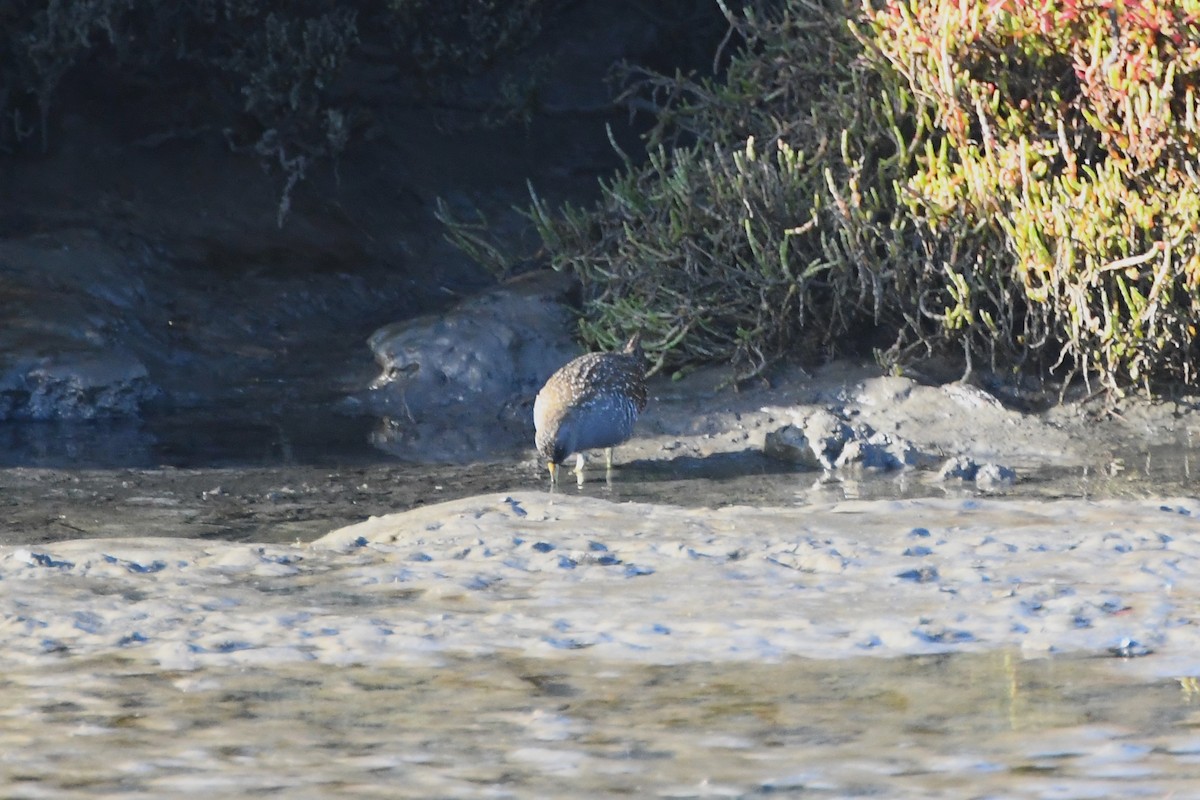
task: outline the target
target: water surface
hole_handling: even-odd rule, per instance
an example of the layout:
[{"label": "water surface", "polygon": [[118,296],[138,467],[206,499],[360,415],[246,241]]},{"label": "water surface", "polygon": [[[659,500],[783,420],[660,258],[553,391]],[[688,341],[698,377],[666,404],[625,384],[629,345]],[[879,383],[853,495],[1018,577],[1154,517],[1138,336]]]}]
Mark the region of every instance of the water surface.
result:
[{"label": "water surface", "polygon": [[1200,700],[1191,683],[1127,680],[1122,661],[1111,659],[1022,660],[1006,652],[988,655],[658,667],[596,662],[583,655],[551,662],[499,658],[449,660],[433,669],[283,665],[259,669],[147,672],[116,660],[64,661],[49,669],[7,671],[0,680],[0,779],[7,797],[456,797],[947,797],[1195,797],[1200,790]]},{"label": "water surface", "polygon": [[[350,645],[341,665],[243,650],[244,664],[185,669],[117,655],[128,643],[113,642],[105,655],[78,654],[22,627],[44,617],[65,629],[92,623],[85,607],[29,610],[0,602],[0,626],[31,641],[37,657],[0,656],[0,795],[13,798],[172,797],[697,797],[1200,797],[1200,654],[1161,652],[1127,660],[1102,652],[1035,658],[1012,650],[893,658],[783,659],[665,665],[603,659],[590,650],[561,649],[544,659],[489,648],[486,658],[441,652],[434,663],[357,663]],[[0,478],[0,544],[22,545],[111,536],[174,536],[213,543],[309,541],[343,524],[458,497],[547,488],[544,470],[528,452],[487,464],[412,464],[380,456],[360,422],[347,421],[307,436],[286,425],[178,426],[169,431],[119,426],[104,439],[91,427],[13,426]],[[876,501],[882,518],[895,498],[976,496],[975,486],[935,481],[929,472],[816,475],[745,453],[625,464],[610,477],[594,470],[581,488],[569,481],[557,490],[563,494],[696,507],[744,505],[796,508],[852,500]],[[1129,451],[1103,466],[1085,470],[1022,470],[1008,514],[1014,529],[1026,523],[1032,498],[1143,498],[1193,495],[1190,448],[1157,447]],[[317,614],[347,602],[343,588],[317,576],[302,609],[248,608],[285,628],[292,613]],[[242,645],[206,628],[203,610],[184,619],[214,651]],[[253,579],[264,593],[283,596],[297,588],[284,575]],[[737,598],[716,584],[707,596],[737,619]],[[188,611],[189,596],[128,595],[129,605],[158,599]],[[388,614],[406,602],[400,589],[374,597]],[[1198,610],[1184,605],[1162,613],[1186,626]],[[820,587],[824,578],[797,571],[797,581]],[[860,523],[847,515],[845,534]]]}]

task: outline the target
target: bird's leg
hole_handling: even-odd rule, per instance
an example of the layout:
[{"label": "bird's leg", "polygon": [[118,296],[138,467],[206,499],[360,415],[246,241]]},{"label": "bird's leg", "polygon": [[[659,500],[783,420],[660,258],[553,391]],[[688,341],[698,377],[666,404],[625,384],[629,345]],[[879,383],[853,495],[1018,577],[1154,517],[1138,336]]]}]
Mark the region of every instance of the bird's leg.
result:
[{"label": "bird's leg", "polygon": [[577,459],[576,466],[574,470],[576,477],[578,486],[582,487],[585,481],[584,467],[585,463],[585,457],[582,452],[577,454]]},{"label": "bird's leg", "polygon": [[613,455],[614,447],[609,447],[605,449],[606,463],[606,470],[611,471],[613,467]]},{"label": "bird's leg", "polygon": [[551,485],[552,487],[556,485],[558,481],[558,465],[553,462],[548,462],[548,468],[551,480]]}]

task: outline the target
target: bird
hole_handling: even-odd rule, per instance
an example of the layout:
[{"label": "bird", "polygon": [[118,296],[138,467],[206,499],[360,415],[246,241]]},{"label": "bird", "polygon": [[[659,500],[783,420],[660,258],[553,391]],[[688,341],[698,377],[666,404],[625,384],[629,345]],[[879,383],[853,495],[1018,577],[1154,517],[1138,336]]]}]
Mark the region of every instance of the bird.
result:
[{"label": "bird", "polygon": [[559,465],[573,453],[577,455],[576,474],[579,481],[583,480],[584,451],[602,448],[606,450],[606,465],[611,470],[613,448],[630,438],[635,421],[647,404],[644,356],[640,343],[640,334],[634,334],[620,352],[594,352],[577,357],[556,371],[537,394],[534,405],[535,445],[539,454],[547,459],[552,486],[557,483]]}]

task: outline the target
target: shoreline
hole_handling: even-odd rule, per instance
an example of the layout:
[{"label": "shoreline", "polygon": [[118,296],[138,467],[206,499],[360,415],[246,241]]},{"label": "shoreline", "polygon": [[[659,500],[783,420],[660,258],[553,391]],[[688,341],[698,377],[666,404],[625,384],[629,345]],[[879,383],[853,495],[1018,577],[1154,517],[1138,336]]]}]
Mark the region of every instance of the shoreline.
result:
[{"label": "shoreline", "polygon": [[0,548],[0,574],[19,613],[0,629],[9,661],[32,663],[61,656],[119,656],[174,669],[311,661],[340,664],[438,663],[441,658],[505,653],[550,659],[586,651],[589,659],[657,664],[961,653],[1012,649],[1030,658],[1070,653],[1129,657],[1162,653],[1175,671],[1200,647],[1200,625],[1189,615],[1200,606],[1200,542],[1193,541],[1200,501],[1035,501],[977,498],[842,502],[821,507],[693,509],[521,492],[460,499],[350,525],[307,545],[271,545],[174,539],[103,539]]}]

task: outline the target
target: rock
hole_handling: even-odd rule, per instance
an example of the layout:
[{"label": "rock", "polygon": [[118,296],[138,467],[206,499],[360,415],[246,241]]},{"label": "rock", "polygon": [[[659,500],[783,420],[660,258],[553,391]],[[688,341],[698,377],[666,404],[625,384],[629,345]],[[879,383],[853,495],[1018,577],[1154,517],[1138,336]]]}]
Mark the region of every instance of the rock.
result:
[{"label": "rock", "polygon": [[829,411],[823,410],[814,413],[805,420],[802,428],[790,424],[765,434],[764,455],[813,468],[838,469],[854,466],[865,469],[884,470],[897,470],[912,466],[926,466],[931,460],[930,456],[918,450],[912,442],[902,438],[878,432],[864,423],[851,424]]},{"label": "rock", "polygon": [[935,461],[935,456],[918,449],[914,443],[906,439],[888,436],[888,442],[889,452],[891,452],[902,467],[930,467]]},{"label": "rock", "polygon": [[993,463],[979,464],[973,459],[967,456],[957,456],[946,461],[938,472],[938,480],[957,480],[974,482],[981,489],[990,491],[1012,486],[1016,480],[1016,472],[1011,468]]},{"label": "rock", "polygon": [[1006,412],[1003,405],[996,397],[980,387],[964,383],[958,382],[944,385],[940,388],[944,396],[965,409],[972,411],[984,411],[1002,414]]},{"label": "rock", "polygon": [[557,273],[536,273],[465,301],[444,314],[419,317],[379,328],[367,341],[383,371],[370,387],[378,410],[396,410],[415,420],[445,414],[454,409],[471,412],[477,421],[480,413],[495,412],[519,399],[531,399],[550,374],[580,352],[571,337],[571,319],[564,301],[572,288],[568,278]]},{"label": "rock", "polygon": [[924,466],[931,458],[919,451],[913,443],[905,439],[875,431],[861,422],[854,426],[854,439],[846,444],[834,465],[840,468],[853,464],[864,468],[891,471],[909,467]]},{"label": "rock", "polygon": [[36,235],[21,239],[0,240],[0,313],[6,321],[0,332],[0,420],[68,421],[139,416],[142,404],[160,393],[145,365],[132,351],[149,340],[138,317],[149,301],[138,250],[118,248],[91,230],[64,230],[52,236]]},{"label": "rock", "polygon": [[882,408],[893,407],[908,399],[915,389],[919,388],[918,384],[910,378],[888,375],[884,375],[865,381],[857,386],[854,392],[854,401],[865,407],[875,407]]},{"label": "rock", "polygon": [[766,432],[763,449],[765,455],[778,460],[792,463],[808,469],[820,469],[825,466],[818,457],[808,438],[800,428],[790,424],[775,430]]},{"label": "rock", "polygon": [[975,483],[980,489],[989,490],[996,490],[1011,487],[1016,481],[1016,472],[1011,468],[988,462],[979,468],[975,477]]},{"label": "rock", "polygon": [[956,456],[947,460],[940,469],[937,478],[943,481],[955,479],[966,481],[974,481],[980,466],[971,458],[964,456]]},{"label": "rock", "polygon": [[841,468],[853,465],[866,469],[873,469],[887,471],[901,469],[904,465],[889,448],[887,444],[859,440],[855,440],[848,443],[839,456],[835,466]]},{"label": "rock", "polygon": [[79,352],[32,360],[16,359],[0,366],[0,419],[53,420],[82,420],[110,417],[136,417],[142,404],[158,394],[158,388],[150,381],[145,365],[126,353]]},{"label": "rock", "polygon": [[826,468],[833,468],[847,442],[854,438],[854,432],[846,421],[827,410],[819,410],[806,418],[803,428],[804,434],[808,439],[819,462]]},{"label": "rock", "polygon": [[945,454],[970,454],[980,461],[1004,463],[1006,459],[1076,465],[1088,464],[1094,460],[1085,445],[1086,439],[1070,435],[1072,421],[1062,419],[1068,409],[1050,409],[1044,416],[1006,407],[986,391],[969,384],[917,383],[907,378],[848,376],[847,397],[841,402],[859,412],[855,418],[869,423],[878,430],[904,433],[924,451]]}]

